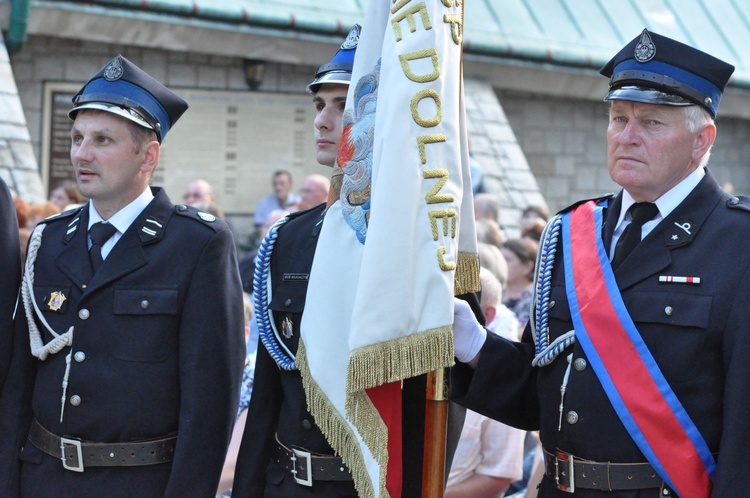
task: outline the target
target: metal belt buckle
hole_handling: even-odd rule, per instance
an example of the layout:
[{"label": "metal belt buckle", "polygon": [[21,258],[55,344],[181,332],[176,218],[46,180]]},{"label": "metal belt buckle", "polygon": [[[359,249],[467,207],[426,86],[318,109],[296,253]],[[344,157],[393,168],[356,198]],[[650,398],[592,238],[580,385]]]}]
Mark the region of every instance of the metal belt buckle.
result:
[{"label": "metal belt buckle", "polygon": [[[76,472],[84,472],[81,441],[79,440],[62,437],[60,438],[61,458],[63,467],[68,470]],[[76,448],[77,465],[73,466],[68,464],[65,454],[66,445],[73,446]]]},{"label": "metal belt buckle", "polygon": [[[292,472],[294,480],[301,485],[311,487],[313,482],[312,474],[311,453],[306,451],[295,448],[292,449],[294,455],[291,459],[293,464]],[[298,469],[304,470],[305,478],[300,478]],[[298,460],[303,462],[298,466]]]},{"label": "metal belt buckle", "polygon": [[561,491],[569,493],[575,493],[574,463],[572,455],[563,452],[555,451],[555,480],[557,488]]}]

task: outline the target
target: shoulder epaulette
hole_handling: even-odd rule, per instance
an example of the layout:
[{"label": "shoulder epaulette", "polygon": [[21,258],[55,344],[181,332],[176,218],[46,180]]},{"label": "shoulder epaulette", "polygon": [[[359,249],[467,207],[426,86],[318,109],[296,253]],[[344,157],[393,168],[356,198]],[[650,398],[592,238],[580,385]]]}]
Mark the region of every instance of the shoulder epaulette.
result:
[{"label": "shoulder epaulette", "polygon": [[184,217],[195,220],[206,226],[211,228],[216,232],[220,231],[227,228],[226,223],[222,220],[211,214],[197,209],[194,207],[183,204],[175,205],[175,213]]},{"label": "shoulder epaulette", "polygon": [[64,211],[50,216],[44,219],[42,222],[48,224],[56,222],[60,220],[67,219],[76,215],[80,214],[82,210],[85,205],[83,205],[75,208]]},{"label": "shoulder epaulette", "polygon": [[750,212],[750,198],[743,196],[731,196],[726,202],[727,207],[731,209],[736,209],[748,212]]}]

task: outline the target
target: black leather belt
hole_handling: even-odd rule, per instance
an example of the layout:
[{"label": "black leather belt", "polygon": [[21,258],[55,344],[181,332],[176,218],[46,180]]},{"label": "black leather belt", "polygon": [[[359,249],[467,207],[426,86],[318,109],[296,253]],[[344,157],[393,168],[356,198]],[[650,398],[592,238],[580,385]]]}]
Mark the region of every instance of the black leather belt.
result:
[{"label": "black leather belt", "polygon": [[352,481],[351,475],[340,457],[315,454],[305,450],[297,448],[289,449],[281,443],[276,434],[276,442],[274,446],[273,457],[276,463],[283,469],[291,473],[293,478],[298,484],[311,487],[314,481]]},{"label": "black leather belt", "polygon": [[172,461],[177,438],[176,434],[156,439],[141,441],[117,443],[100,443],[84,441],[75,438],[61,437],[52,433],[42,426],[38,421],[34,420],[28,436],[28,441],[45,453],[61,460],[65,469],[77,472],[83,472],[85,467],[136,466],[151,465]]},{"label": "black leather belt", "polygon": [[550,452],[544,449],[545,471],[546,476],[555,482],[558,489],[565,492],[574,493],[577,488],[607,491],[660,488],[664,485],[662,479],[649,463],[626,463],[596,462],[582,459],[561,451]]}]

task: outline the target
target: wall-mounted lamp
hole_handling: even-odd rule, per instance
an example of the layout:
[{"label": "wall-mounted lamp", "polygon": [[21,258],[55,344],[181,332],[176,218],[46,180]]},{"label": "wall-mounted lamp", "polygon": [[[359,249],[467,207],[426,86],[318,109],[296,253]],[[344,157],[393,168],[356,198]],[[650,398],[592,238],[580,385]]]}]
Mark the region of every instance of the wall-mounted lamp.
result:
[{"label": "wall-mounted lamp", "polygon": [[265,66],[265,62],[261,60],[249,59],[245,59],[243,62],[243,70],[246,83],[248,87],[252,92],[258,89],[262,83]]}]

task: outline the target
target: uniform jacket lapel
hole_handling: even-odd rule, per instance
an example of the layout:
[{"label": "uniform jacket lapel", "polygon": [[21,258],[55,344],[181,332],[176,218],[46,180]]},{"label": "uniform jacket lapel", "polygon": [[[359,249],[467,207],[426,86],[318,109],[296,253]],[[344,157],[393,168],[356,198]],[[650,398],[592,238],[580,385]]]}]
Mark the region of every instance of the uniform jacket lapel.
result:
[{"label": "uniform jacket lapel", "polygon": [[132,272],[146,265],[149,260],[144,248],[146,244],[156,243],[161,239],[165,228],[170,216],[173,212],[174,207],[162,189],[154,189],[155,197],[131,225],[123,235],[92,279],[91,287],[96,288],[104,285],[122,276]]},{"label": "uniform jacket lapel", "polygon": [[[91,280],[93,273],[88,255],[88,238],[87,229],[89,216],[88,215],[88,209],[84,206],[80,211],[71,218],[66,231],[61,242],[64,246],[63,250],[59,254],[55,262],[60,271],[64,274],[77,286],[81,289]],[[54,241],[56,244],[60,241]]]},{"label": "uniform jacket lapel", "polygon": [[706,175],[691,193],[664,219],[653,229],[633,251],[630,256],[615,270],[615,275],[619,288],[623,290],[653,275],[667,267],[672,262],[671,250],[691,243],[697,236],[700,228],[721,199],[723,194],[713,176],[707,171]]},{"label": "uniform jacket lapel", "polygon": [[85,291],[88,293],[144,266],[148,263],[148,257],[144,249],[145,245],[158,242],[174,209],[166,194],[160,189],[155,189],[155,197],[124,233],[93,277],[88,257],[87,227],[88,223],[88,210],[84,208],[79,230],[58,259],[58,267],[79,285],[89,282]]}]

